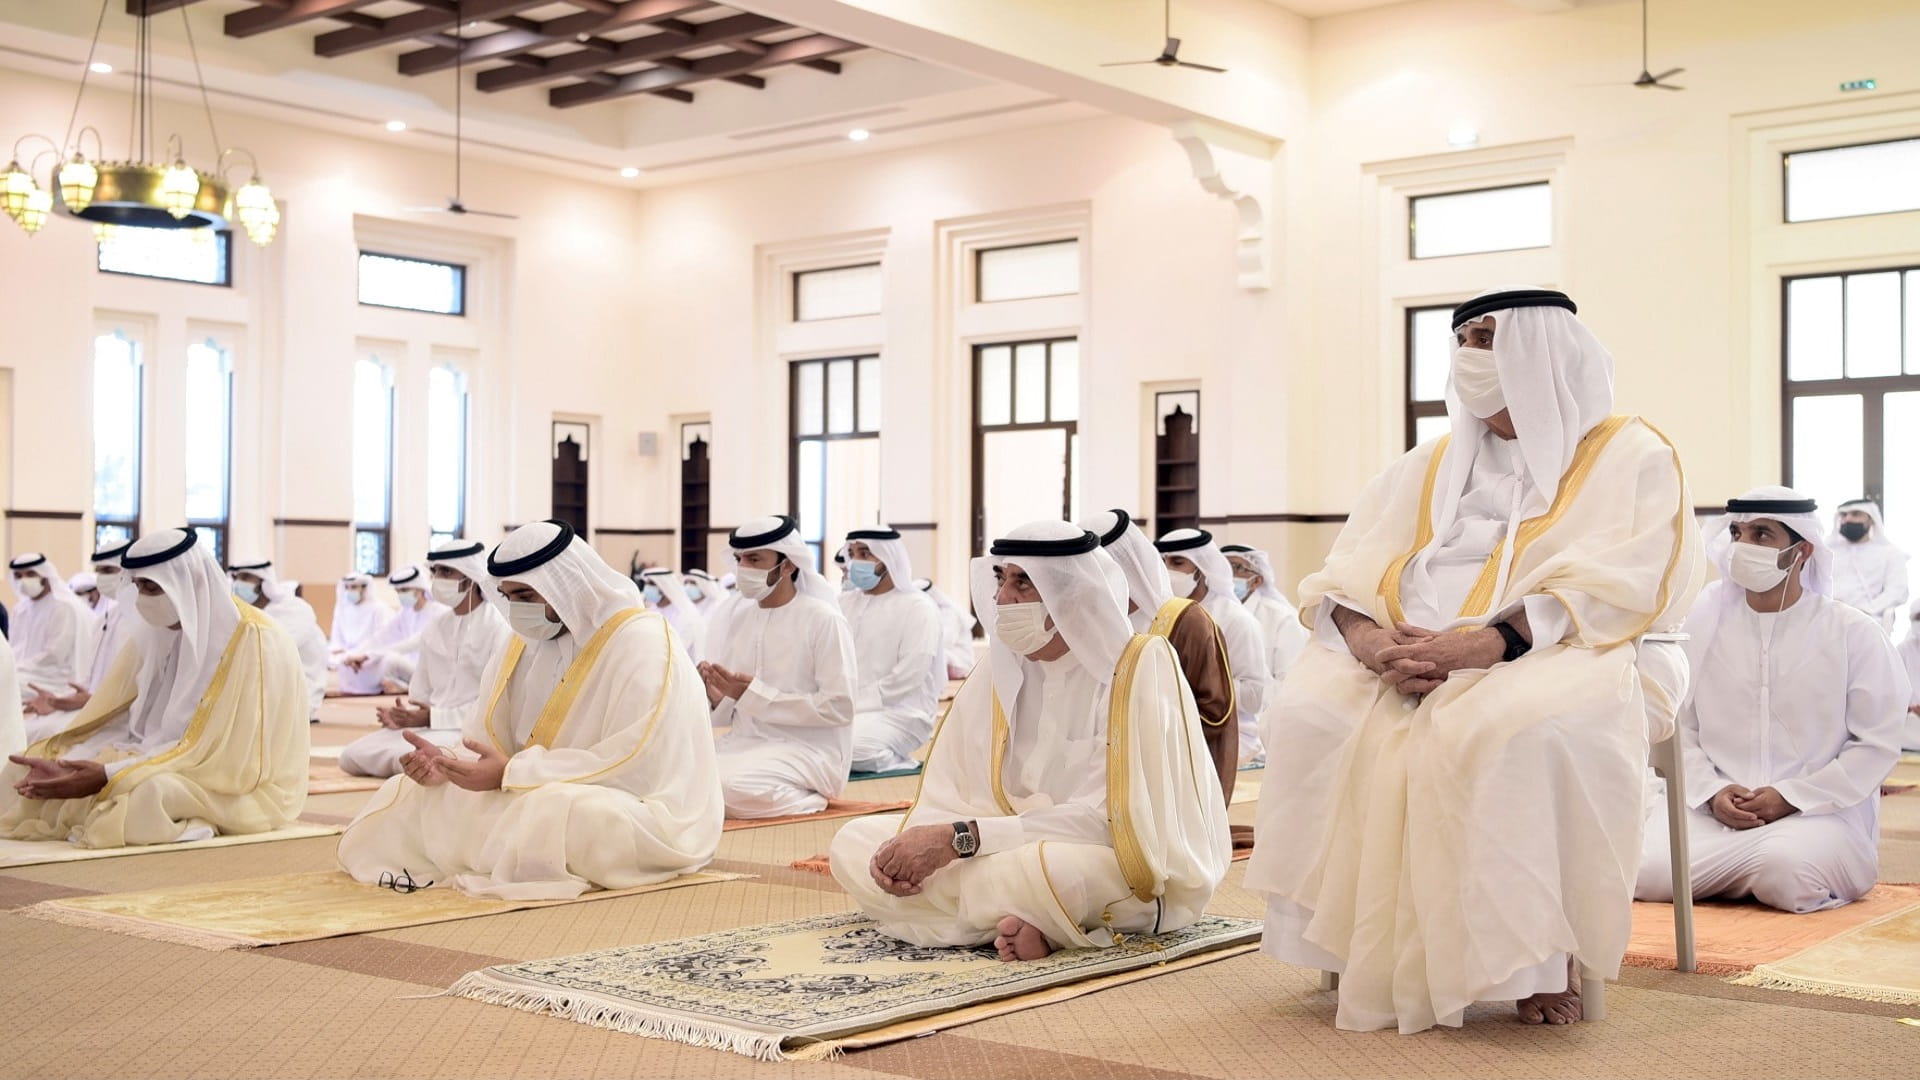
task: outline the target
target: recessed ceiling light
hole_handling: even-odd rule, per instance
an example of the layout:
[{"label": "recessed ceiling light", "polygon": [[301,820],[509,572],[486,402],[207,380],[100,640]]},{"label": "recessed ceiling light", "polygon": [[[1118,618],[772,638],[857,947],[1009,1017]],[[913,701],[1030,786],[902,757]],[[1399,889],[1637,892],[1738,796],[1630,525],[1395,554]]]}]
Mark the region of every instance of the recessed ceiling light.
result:
[{"label": "recessed ceiling light", "polygon": [[857,128],[848,132],[847,136],[850,140],[858,142],[867,141],[871,136],[871,132],[863,128]]},{"label": "recessed ceiling light", "polygon": [[1458,124],[1448,131],[1447,142],[1450,147],[1456,149],[1466,149],[1476,147],[1479,143],[1480,139],[1478,131],[1470,125],[1464,124]]},{"label": "recessed ceiling light", "polygon": [[104,75],[113,73],[114,69],[112,65],[106,62],[96,61],[89,65],[90,71],[96,74],[100,74]]},{"label": "recessed ceiling light", "polygon": [[402,132],[407,130],[408,125],[404,120],[389,120],[385,126],[388,131],[393,132]]},{"label": "recessed ceiling light", "polygon": [[639,176],[641,172],[639,168],[631,166],[620,168],[619,173],[620,177],[631,179]]}]

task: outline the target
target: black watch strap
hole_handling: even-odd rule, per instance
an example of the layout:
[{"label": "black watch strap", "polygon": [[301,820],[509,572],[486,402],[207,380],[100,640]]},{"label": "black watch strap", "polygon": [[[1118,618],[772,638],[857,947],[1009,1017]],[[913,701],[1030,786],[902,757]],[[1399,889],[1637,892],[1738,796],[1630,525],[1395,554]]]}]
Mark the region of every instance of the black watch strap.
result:
[{"label": "black watch strap", "polygon": [[1505,641],[1506,647],[1502,658],[1503,662],[1511,662],[1520,658],[1530,651],[1531,645],[1519,631],[1506,622],[1494,623],[1494,628],[1499,632]]}]

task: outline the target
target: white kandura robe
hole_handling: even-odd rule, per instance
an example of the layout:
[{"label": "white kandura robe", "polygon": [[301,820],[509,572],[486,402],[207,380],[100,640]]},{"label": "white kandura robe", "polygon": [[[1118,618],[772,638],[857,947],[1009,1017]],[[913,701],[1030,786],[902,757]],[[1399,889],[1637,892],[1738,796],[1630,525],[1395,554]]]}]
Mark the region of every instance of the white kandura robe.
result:
[{"label": "white kandura robe", "polygon": [[976,623],[973,617],[957,606],[938,604],[942,621],[943,653],[945,657],[947,678],[964,678],[971,672],[977,661],[973,633]]},{"label": "white kandura robe", "polygon": [[305,601],[293,595],[290,590],[282,598],[270,601],[262,611],[277,622],[294,642],[306,684],[310,719],[316,719],[327,691],[329,651],[328,640],[319,629],[315,612]]},{"label": "white kandura robe", "polygon": [[[497,746],[510,756],[500,791],[472,792],[447,783],[425,788],[402,774],[388,779],[340,838],[339,865],[358,880],[374,884],[383,872],[409,871],[418,881],[435,880],[471,895],[509,899],[566,899],[595,888],[630,888],[697,871],[711,861],[722,833],[722,809],[702,681],[661,617],[638,612],[605,638],[602,651],[586,670],[571,670],[586,646],[572,633],[496,653],[482,680],[487,700],[467,716],[464,737]],[[579,691],[543,743],[543,713],[560,692],[563,674]],[[501,693],[500,675],[516,652],[518,662]]]},{"label": "white kandura robe", "polygon": [[140,621],[130,602],[124,605],[116,604],[106,610],[99,628],[92,664],[82,685],[90,690],[100,685],[121,648],[127,644],[130,630]]},{"label": "white kandura robe", "polygon": [[[450,610],[429,622],[419,637],[419,659],[408,688],[407,699],[429,707],[428,727],[406,729],[448,749],[460,745],[468,717],[481,706],[483,672],[513,639],[513,632],[494,604],[484,602],[464,616]],[[415,749],[400,730],[382,729],[364,736],[342,749],[339,768],[351,775],[386,777],[400,773],[400,759]]]},{"label": "white kandura robe", "polygon": [[368,585],[359,604],[347,603],[343,589],[334,609],[328,640],[330,663],[336,665],[345,657],[359,651],[376,638],[382,628],[393,614],[376,600],[372,587]]},{"label": "white kandura robe", "polygon": [[10,755],[20,753],[27,745],[19,696],[14,684],[15,674],[10,650],[0,649],[0,762]]},{"label": "white kandura robe", "polygon": [[724,699],[713,709],[713,724],[732,728],[718,743],[719,768],[729,818],[761,818],[818,812],[845,789],[851,764],[856,667],[851,634],[840,612],[825,602],[802,594],[782,606],[767,608],[743,598],[732,599],[719,636],[709,640],[709,661],[753,679],[740,699]]},{"label": "white kandura robe", "polygon": [[429,599],[420,607],[404,606],[349,655],[366,657],[358,672],[342,664],[338,673],[342,693],[362,696],[383,693],[383,680],[390,679],[404,687],[412,676],[419,654],[421,635],[432,621],[448,611],[446,606]]},{"label": "white kandura robe", "polygon": [[[1678,626],[1704,575],[1700,540],[1676,455],[1664,438],[1638,419],[1614,416],[1581,438],[1550,509],[1526,521],[1508,579],[1496,593],[1493,556],[1532,486],[1509,447],[1480,442],[1452,526],[1436,539],[1433,530],[1451,437],[1413,449],[1369,484],[1322,569],[1300,591],[1318,643],[1303,652],[1282,687],[1247,884],[1270,897],[1264,949],[1283,961],[1342,972],[1337,1025],[1348,1030],[1456,1026],[1467,1005],[1565,989],[1568,953],[1601,977],[1615,976],[1630,933],[1630,898],[1639,861],[1650,723],[1681,691],[1650,679],[1635,642],[1644,632]],[[1351,656],[1332,623],[1332,605],[1352,606],[1385,627],[1402,620],[1438,630],[1460,618],[1482,625],[1525,609],[1535,636],[1531,653],[1515,662],[1456,672],[1436,690],[1418,698],[1396,693]]]},{"label": "white kandura robe", "polygon": [[671,603],[657,609],[672,625],[677,639],[696,663],[704,659],[704,649],[706,633],[706,620],[697,605],[689,601],[685,603]]},{"label": "white kandura robe", "polygon": [[[1186,926],[1201,914],[1228,867],[1231,845],[1222,794],[1199,728],[1198,713],[1170,646],[1161,638],[1136,637],[1138,667],[1122,688],[1129,733],[1112,738],[1113,676],[1098,680],[1071,656],[1052,662],[1021,661],[1023,677],[1003,728],[994,718],[994,682],[983,669],[963,686],[930,750],[922,788],[909,814],[858,818],[841,829],[829,850],[834,876],[885,934],[922,946],[972,946],[993,940],[999,920],[1013,914],[1037,928],[1055,948],[1109,946],[1115,933],[1167,932]],[[976,820],[981,843],[976,855],[936,870],[915,896],[897,897],[879,890],[868,869],[877,850],[904,828]],[[1116,789],[1110,782],[1111,741],[1129,750],[1125,783]],[[1116,848],[1123,840],[1138,851],[1137,880],[1125,873]],[[992,776],[996,742],[1005,754],[999,777]],[[1127,792],[1127,809],[1116,812],[1110,794]]]},{"label": "white kandura robe", "polygon": [[1890,543],[1869,539],[1855,544],[1842,538],[1830,542],[1834,580],[1834,598],[1868,614],[1886,630],[1890,630],[1894,615],[1907,603],[1909,585],[1906,553]]},{"label": "white kandura robe", "polygon": [[1920,707],[1920,625],[1916,625],[1902,641],[1897,649],[1912,689],[1901,742],[1904,749],[1920,751],[1920,715],[1913,710]]},{"label": "white kandura robe", "polygon": [[909,588],[895,588],[885,593],[846,592],[838,600],[851,631],[857,670],[852,739],[852,769],[863,772],[881,772],[914,767],[913,753],[930,738],[946,674],[940,615],[934,602],[925,594]]},{"label": "white kandura robe", "polygon": [[[1696,898],[1752,898],[1781,910],[1804,913],[1843,905],[1865,895],[1878,880],[1878,789],[1895,764],[1910,688],[1892,646],[1872,619],[1837,601],[1809,592],[1782,613],[1758,613],[1743,601],[1728,606],[1693,676],[1695,691],[1679,713],[1679,735],[1685,775],[1693,891]],[[1732,783],[1756,790],[1770,785],[1801,812],[1755,828],[1737,831],[1719,823],[1709,805],[1715,795]],[[1663,798],[1648,825],[1636,899],[1669,902],[1673,893]],[[1732,588],[1722,580],[1709,590]],[[1717,601],[1710,591],[1701,605]]]},{"label": "white kandura robe", "polygon": [[88,675],[92,666],[98,622],[88,607],[62,583],[51,583],[38,599],[20,599],[11,617],[8,639],[13,656],[20,700],[33,698],[36,684],[58,695],[70,692],[69,682],[77,682]]}]

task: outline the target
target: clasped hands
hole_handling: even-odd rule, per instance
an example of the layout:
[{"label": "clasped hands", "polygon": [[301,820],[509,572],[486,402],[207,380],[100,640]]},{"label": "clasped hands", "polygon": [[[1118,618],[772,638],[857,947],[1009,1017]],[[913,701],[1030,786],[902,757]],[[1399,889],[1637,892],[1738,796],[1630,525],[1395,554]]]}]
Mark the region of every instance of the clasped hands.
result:
[{"label": "clasped hands", "polygon": [[954,830],[947,825],[926,825],[905,829],[881,845],[870,862],[870,873],[877,886],[892,896],[907,897],[919,894],[926,879],[936,871],[959,857],[953,846]]},{"label": "clasped hands", "polygon": [[1408,695],[1424,694],[1438,688],[1453,671],[1489,668],[1500,662],[1507,652],[1505,639],[1498,630],[1487,628],[1467,631],[1438,632],[1403,623],[1388,631],[1362,616],[1357,616],[1341,627],[1352,654],[1391,688]]},{"label": "clasped hands", "polygon": [[478,760],[472,761],[456,757],[446,749],[409,730],[402,730],[402,735],[416,749],[399,760],[405,775],[420,785],[430,787],[449,782],[468,791],[492,791],[501,789],[509,757],[497,748],[471,739],[462,740],[464,747],[478,756]]},{"label": "clasped hands", "polygon": [[109,778],[103,764],[89,760],[31,758],[21,755],[10,755],[8,761],[27,768],[27,774],[13,786],[16,793],[26,799],[51,800],[82,798],[96,794],[106,786]]},{"label": "clasped hands", "polygon": [[1710,809],[1716,819],[1729,828],[1743,830],[1759,827],[1799,812],[1798,808],[1789,803],[1775,788],[1768,786],[1751,790],[1737,784],[1730,784],[1717,793],[1710,802]]},{"label": "clasped hands", "polygon": [[746,693],[753,680],[753,676],[733,671],[715,663],[703,661],[697,667],[705,685],[710,706],[716,706],[723,700],[737,700]]}]

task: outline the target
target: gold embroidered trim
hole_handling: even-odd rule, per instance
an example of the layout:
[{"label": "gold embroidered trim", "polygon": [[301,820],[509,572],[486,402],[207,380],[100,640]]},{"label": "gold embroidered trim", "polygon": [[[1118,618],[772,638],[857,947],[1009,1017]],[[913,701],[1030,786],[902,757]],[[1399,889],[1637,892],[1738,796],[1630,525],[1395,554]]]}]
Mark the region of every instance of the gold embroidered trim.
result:
[{"label": "gold embroidered trim", "polygon": [[621,611],[606,621],[597,631],[571,663],[545,704],[529,737],[528,744],[551,750],[584,683],[595,666],[609,639],[630,621],[643,614],[643,609],[634,608]]},{"label": "gold embroidered trim", "polygon": [[208,687],[201,697],[186,731],[173,748],[121,771],[110,778],[97,797],[102,803],[110,798],[116,786],[123,780],[144,770],[154,769],[187,753],[203,736],[214,705],[223,691],[237,652],[250,624],[255,634],[261,633],[271,620],[250,605],[241,605],[236,598],[231,598],[241,619],[224,648]]},{"label": "gold embroidered trim", "polygon": [[1118,663],[1110,692],[1108,727],[1108,821],[1115,854],[1125,881],[1135,897],[1144,902],[1154,899],[1157,882],[1130,817],[1130,789],[1131,691],[1141,655],[1154,638],[1144,635],[1136,635],[1131,638]]},{"label": "gold embroidered trim", "polygon": [[963,682],[953,699],[941,713],[929,742],[927,754],[915,786],[915,794],[911,804],[896,830],[896,835],[906,827],[906,823],[918,808],[924,789],[927,777],[933,766],[934,755],[940,735],[953,708],[965,691],[967,685],[978,671],[978,664]]},{"label": "gold embroidered trim", "polygon": [[[1226,713],[1217,721],[1208,720],[1203,713],[1199,719],[1207,727],[1220,727],[1237,714],[1237,687],[1233,678],[1230,657],[1218,622],[1209,618],[1213,628],[1213,635],[1229,694]],[[1180,618],[1195,602],[1189,599],[1176,597],[1171,599],[1158,610],[1148,632],[1152,636],[1167,640],[1171,648],[1170,634]]]},{"label": "gold embroidered trim", "polygon": [[1017,813],[1005,793],[1002,774],[1009,738],[1009,724],[996,690],[992,699],[992,744],[990,766],[991,787],[996,802],[1004,814],[1011,816]]},{"label": "gold embroidered trim", "polygon": [[1440,437],[1437,441],[1424,478],[1414,544],[1407,552],[1389,564],[1379,585],[1379,591],[1385,602],[1390,620],[1395,627],[1406,620],[1401,601],[1400,585],[1406,565],[1431,542],[1433,535],[1431,506],[1438,473],[1451,443],[1451,434]]},{"label": "gold embroidered trim", "polygon": [[[662,689],[646,722],[646,729],[631,750],[619,760],[593,772],[561,782],[572,783],[587,782],[625,765],[650,743],[673,686],[673,671],[674,641],[672,627],[661,615],[651,614],[647,617],[661,619],[664,635],[665,650]],[[642,612],[638,609],[630,609],[621,613],[597,634],[595,640],[589,647],[595,651],[595,659],[606,642],[599,636],[624,625]],[[527,790],[546,785],[506,785],[503,781],[502,790]],[[565,711],[560,714],[564,718],[579,690],[576,685],[572,695],[567,698]],[[569,667],[568,679],[573,675],[573,666]],[[575,667],[585,655],[584,651],[582,656],[576,658]],[[560,697],[557,689],[555,698]]]},{"label": "gold embroidered trim", "polygon": [[502,754],[511,754],[507,739],[503,739],[494,727],[494,720],[499,703],[505,692],[511,677],[524,653],[525,641],[516,633],[509,640],[495,685],[489,697],[484,717],[484,726],[490,739]]}]

